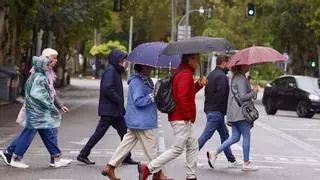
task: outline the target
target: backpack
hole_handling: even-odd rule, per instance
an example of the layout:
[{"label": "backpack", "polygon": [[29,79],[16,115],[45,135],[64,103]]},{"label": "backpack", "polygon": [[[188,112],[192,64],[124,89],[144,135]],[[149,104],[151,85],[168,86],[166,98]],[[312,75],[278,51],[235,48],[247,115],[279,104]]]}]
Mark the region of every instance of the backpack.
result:
[{"label": "backpack", "polygon": [[169,76],[163,79],[158,80],[155,85],[154,92],[154,99],[157,107],[159,111],[160,111],[163,113],[168,113],[172,112],[176,105],[173,96],[173,88],[172,86],[174,77],[186,68],[181,68],[177,70],[173,75],[169,74]]},{"label": "backpack", "polygon": [[161,79],[156,82],[154,90],[154,99],[157,107],[159,111],[160,111],[163,113],[168,113],[172,112],[175,106],[175,102],[174,100],[172,90],[173,92],[173,86],[172,88],[173,80],[174,76],[169,75],[167,78]]}]

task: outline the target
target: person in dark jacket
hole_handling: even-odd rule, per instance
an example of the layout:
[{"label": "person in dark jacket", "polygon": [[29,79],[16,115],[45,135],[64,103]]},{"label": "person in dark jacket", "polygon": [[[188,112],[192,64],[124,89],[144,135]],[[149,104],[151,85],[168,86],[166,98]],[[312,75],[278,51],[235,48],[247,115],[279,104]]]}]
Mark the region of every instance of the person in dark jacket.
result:
[{"label": "person in dark jacket", "polygon": [[[125,69],[123,65],[125,59],[127,55],[121,51],[117,49],[113,49],[108,57],[109,61],[109,65],[104,72],[101,79],[100,86],[99,108],[98,109],[99,116],[101,117],[95,131],[87,143],[81,151],[77,158],[77,160],[86,164],[95,164],[95,162],[89,160],[88,157],[92,148],[95,146],[104,135],[110,126],[116,129],[118,134],[122,140],[124,135],[127,133],[127,129],[124,117],[125,112],[124,103],[124,98],[123,89],[122,78],[121,74],[124,73]],[[131,159],[131,154],[130,152],[123,162],[125,164],[138,164]]]},{"label": "person in dark jacket", "polygon": [[[229,138],[228,130],[225,123],[224,116],[226,115],[229,92],[229,88],[228,79],[226,75],[227,69],[227,65],[228,57],[223,55],[219,55],[216,61],[217,67],[209,74],[208,79],[208,84],[205,89],[205,98],[204,111],[207,117],[207,122],[203,132],[198,140],[199,148],[200,151],[205,144],[213,135],[216,130],[217,130],[220,136],[221,142],[222,143]],[[236,167],[240,165],[236,160],[229,146],[224,151],[227,159],[230,163],[229,167],[231,168]]]}]

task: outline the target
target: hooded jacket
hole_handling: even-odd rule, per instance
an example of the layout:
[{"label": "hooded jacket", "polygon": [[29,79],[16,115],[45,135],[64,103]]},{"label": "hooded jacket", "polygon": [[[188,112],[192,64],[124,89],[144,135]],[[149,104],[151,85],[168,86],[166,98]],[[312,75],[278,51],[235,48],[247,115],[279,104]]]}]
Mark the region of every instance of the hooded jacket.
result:
[{"label": "hooded jacket", "polygon": [[46,73],[49,60],[47,58],[40,56],[42,57],[33,57],[33,62],[34,72],[29,78],[26,83],[25,88],[25,100],[24,104],[25,110],[25,124],[24,124],[26,128],[35,129],[40,129],[55,128],[60,126],[61,122],[61,115],[60,113],[54,104],[54,99],[51,97],[50,92],[49,81]]},{"label": "hooded jacket", "polygon": [[128,99],[125,118],[126,122],[128,128],[135,129],[150,129],[157,128],[157,108],[150,95],[153,89],[153,84],[146,80],[143,80],[144,77],[140,74],[134,74],[129,77],[128,83],[129,85],[128,95]]},{"label": "hooded jacket", "polygon": [[124,72],[124,68],[118,64],[118,62],[124,59],[127,55],[121,51],[117,49],[113,49],[109,55],[108,57],[109,63],[109,65],[106,69],[102,75],[101,81],[100,84],[100,92],[98,112],[99,116],[106,116],[119,117],[123,116],[125,112],[124,105],[124,98],[123,89],[122,78],[121,74]]}]

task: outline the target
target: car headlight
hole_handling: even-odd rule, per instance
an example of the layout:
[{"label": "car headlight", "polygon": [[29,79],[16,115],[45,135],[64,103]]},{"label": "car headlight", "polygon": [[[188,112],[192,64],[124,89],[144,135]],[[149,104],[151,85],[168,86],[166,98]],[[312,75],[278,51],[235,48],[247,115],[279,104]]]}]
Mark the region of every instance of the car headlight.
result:
[{"label": "car headlight", "polygon": [[320,97],[317,95],[311,94],[308,96],[311,101],[320,101]]}]

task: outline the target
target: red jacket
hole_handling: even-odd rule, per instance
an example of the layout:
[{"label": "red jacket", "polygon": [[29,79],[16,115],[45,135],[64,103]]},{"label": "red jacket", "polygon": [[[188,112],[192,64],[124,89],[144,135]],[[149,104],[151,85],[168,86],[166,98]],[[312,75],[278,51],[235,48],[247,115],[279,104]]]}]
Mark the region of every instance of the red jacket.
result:
[{"label": "red jacket", "polygon": [[169,121],[178,121],[176,120],[189,121],[194,122],[196,117],[196,111],[195,96],[198,91],[203,87],[197,83],[194,83],[193,74],[194,70],[190,65],[182,63],[179,67],[177,71],[179,71],[177,75],[174,77],[173,82],[173,95],[176,105],[174,109],[168,116]]}]

